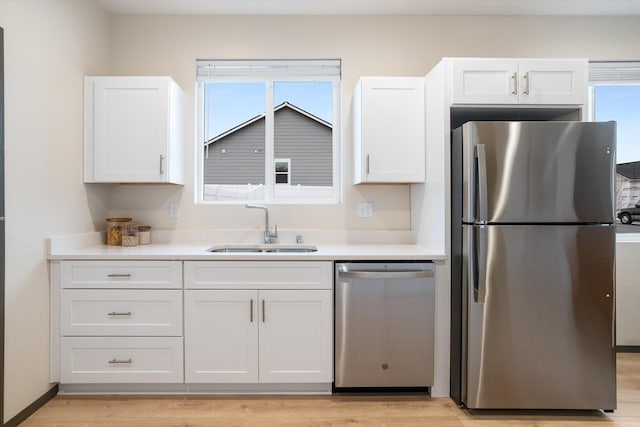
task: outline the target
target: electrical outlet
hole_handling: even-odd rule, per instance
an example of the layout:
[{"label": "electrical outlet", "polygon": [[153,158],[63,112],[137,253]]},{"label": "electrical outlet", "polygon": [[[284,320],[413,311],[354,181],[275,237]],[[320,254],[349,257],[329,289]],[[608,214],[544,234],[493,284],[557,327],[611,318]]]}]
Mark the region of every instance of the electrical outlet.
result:
[{"label": "electrical outlet", "polygon": [[170,202],[169,205],[169,217],[172,218],[176,218],[180,217],[180,206],[179,202]]},{"label": "electrical outlet", "polygon": [[372,203],[358,203],[357,206],[357,216],[363,218],[367,218],[372,217],[372,213],[373,209]]}]

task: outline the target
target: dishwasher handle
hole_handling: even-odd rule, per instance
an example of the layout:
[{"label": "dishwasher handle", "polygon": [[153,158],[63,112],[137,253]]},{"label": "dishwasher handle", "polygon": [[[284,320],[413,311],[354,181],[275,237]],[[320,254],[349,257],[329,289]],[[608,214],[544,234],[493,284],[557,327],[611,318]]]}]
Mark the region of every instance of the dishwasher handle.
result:
[{"label": "dishwasher handle", "polygon": [[430,278],[434,276],[433,271],[429,270],[407,270],[385,271],[368,271],[364,270],[358,271],[349,271],[345,269],[338,272],[338,276],[342,278],[355,278],[378,279],[400,279],[423,278]]}]

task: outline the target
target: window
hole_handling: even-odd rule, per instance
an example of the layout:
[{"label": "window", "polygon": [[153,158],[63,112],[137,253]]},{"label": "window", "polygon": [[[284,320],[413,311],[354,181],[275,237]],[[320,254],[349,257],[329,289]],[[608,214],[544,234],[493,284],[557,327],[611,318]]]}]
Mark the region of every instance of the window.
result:
[{"label": "window", "polygon": [[308,61],[240,61],[197,61],[199,135],[197,188],[196,202],[228,203],[243,203],[249,200],[273,203],[335,203],[339,202],[340,176],[339,142],[340,126],[339,92],[340,80],[340,60]]},{"label": "window", "polygon": [[275,159],[275,181],[276,185],[284,184],[289,186],[290,180],[289,176],[291,159]]},{"label": "window", "polygon": [[640,202],[640,142],[637,137],[640,133],[640,62],[592,62],[589,66],[590,94],[590,119],[596,121],[617,121],[616,178],[616,206],[617,210],[634,206]]}]

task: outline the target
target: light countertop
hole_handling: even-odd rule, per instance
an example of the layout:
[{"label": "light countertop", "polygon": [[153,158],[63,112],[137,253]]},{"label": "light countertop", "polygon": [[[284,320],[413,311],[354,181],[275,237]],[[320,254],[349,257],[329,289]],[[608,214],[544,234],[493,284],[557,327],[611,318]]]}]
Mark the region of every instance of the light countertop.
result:
[{"label": "light countertop", "polygon": [[314,244],[319,249],[315,252],[292,253],[288,252],[242,253],[214,253],[206,251],[210,246],[228,243],[237,243],[232,241],[211,240],[209,244],[179,240],[132,247],[111,246],[105,245],[99,232],[81,235],[58,237],[49,239],[47,247],[47,259],[52,260],[121,260],[125,259],[140,260],[332,260],[445,260],[446,256],[443,252],[415,244],[391,242],[377,243],[330,243]]},{"label": "light countertop", "polygon": [[379,245],[371,245],[367,244],[330,246],[326,245],[317,245],[318,252],[294,253],[212,253],[205,250],[212,245],[151,244],[133,247],[125,247],[101,245],[52,253],[47,257],[52,260],[75,259],[113,260],[130,259],[167,260],[401,260],[405,259],[418,260],[442,260],[446,258],[443,254],[432,253],[420,246],[408,244],[398,245],[385,244]]}]

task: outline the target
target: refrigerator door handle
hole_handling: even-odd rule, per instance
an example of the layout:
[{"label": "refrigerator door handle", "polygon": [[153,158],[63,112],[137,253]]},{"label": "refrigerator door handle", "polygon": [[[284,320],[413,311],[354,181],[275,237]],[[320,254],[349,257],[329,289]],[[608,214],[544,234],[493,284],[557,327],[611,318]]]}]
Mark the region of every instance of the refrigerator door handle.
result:
[{"label": "refrigerator door handle", "polygon": [[475,264],[471,270],[471,275],[473,276],[474,294],[474,302],[480,304],[484,304],[486,295],[486,284],[487,262],[487,227],[483,225],[475,227],[473,250],[471,258]]},{"label": "refrigerator door handle", "polygon": [[485,144],[478,144],[476,147],[477,169],[477,200],[478,212],[477,223],[487,223],[488,211],[487,205],[488,201],[487,196],[487,174],[486,159]]}]

